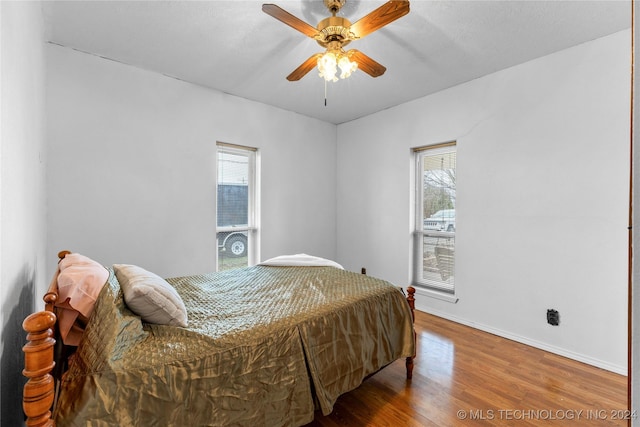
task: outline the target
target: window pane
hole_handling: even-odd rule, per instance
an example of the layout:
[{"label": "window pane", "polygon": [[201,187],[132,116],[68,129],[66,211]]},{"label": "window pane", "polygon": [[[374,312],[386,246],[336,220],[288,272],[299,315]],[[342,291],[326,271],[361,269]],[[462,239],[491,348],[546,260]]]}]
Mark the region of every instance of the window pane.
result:
[{"label": "window pane", "polygon": [[418,184],[421,195],[418,201],[417,217],[416,242],[417,255],[416,276],[417,284],[443,291],[454,293],[455,280],[455,241],[456,219],[456,157],[455,146],[448,146],[416,152],[418,159]]},{"label": "window pane", "polygon": [[[435,155],[424,155],[423,160],[423,208],[422,212],[425,224],[425,228],[432,229],[436,229],[440,231],[453,231],[455,228],[455,211],[456,189],[455,183],[456,161],[456,152],[449,152]],[[427,218],[429,223],[427,228]]]},{"label": "window pane", "polygon": [[225,232],[217,232],[218,252],[218,271],[226,270],[244,267],[248,266],[248,241],[247,232],[232,234]]},{"label": "window pane", "polygon": [[248,257],[249,241],[248,236],[250,212],[250,193],[252,152],[235,149],[229,149],[218,147],[217,210],[217,217],[218,271],[242,267],[246,267],[248,263]]},{"label": "window pane", "polygon": [[455,263],[455,236],[448,237],[442,236],[422,235],[423,244],[422,253],[423,253],[422,262],[421,282],[429,286],[453,293],[455,281],[454,269]]}]

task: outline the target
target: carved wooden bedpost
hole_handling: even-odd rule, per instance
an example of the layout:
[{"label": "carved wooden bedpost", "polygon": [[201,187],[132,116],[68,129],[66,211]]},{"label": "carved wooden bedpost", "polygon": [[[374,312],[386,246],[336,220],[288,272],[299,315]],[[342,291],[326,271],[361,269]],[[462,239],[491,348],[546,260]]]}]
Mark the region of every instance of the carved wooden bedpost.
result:
[{"label": "carved wooden bedpost", "polygon": [[[414,337],[414,342],[416,341],[415,322],[415,288],[411,286],[408,286],[406,299],[408,303],[411,312],[413,329]],[[414,352],[414,355],[406,358],[406,376],[407,380],[412,379],[412,374],[414,366],[414,360],[416,356]],[[362,266],[361,270],[361,274],[366,275],[366,268]]]},{"label": "carved wooden bedpost", "polygon": [[[415,292],[415,288],[410,285],[407,289],[407,301],[409,305],[411,311],[412,319],[413,324],[415,324],[415,298],[414,296]],[[414,355],[406,358],[406,367],[407,379],[412,379],[412,375],[414,364],[414,359],[416,356],[414,352]],[[416,339],[415,325],[414,327],[414,342]]]},{"label": "carved wooden bedpost", "polygon": [[56,315],[49,311],[42,311],[30,315],[23,321],[23,327],[27,334],[27,344],[22,348],[25,355],[25,368],[22,374],[29,379],[24,387],[23,396],[23,410],[27,416],[26,427],[53,427],[54,423],[51,419],[51,409],[54,399],[54,378],[50,373],[55,365],[53,351],[55,341],[53,337],[53,327],[56,321]]}]

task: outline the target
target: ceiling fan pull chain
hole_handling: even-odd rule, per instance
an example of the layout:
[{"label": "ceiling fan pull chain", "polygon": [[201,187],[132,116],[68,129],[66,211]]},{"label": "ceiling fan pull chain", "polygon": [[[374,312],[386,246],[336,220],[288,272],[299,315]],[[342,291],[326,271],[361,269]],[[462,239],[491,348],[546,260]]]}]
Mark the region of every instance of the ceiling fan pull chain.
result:
[{"label": "ceiling fan pull chain", "polygon": [[324,102],[325,108],[327,105],[327,80],[324,80],[324,87],[325,91]]}]

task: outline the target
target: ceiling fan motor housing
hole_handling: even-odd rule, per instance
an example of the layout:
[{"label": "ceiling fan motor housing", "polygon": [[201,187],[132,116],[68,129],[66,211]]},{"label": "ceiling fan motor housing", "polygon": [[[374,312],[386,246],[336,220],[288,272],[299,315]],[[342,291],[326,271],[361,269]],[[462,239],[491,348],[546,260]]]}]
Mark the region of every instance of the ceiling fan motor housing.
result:
[{"label": "ceiling fan motor housing", "polygon": [[316,36],[316,40],[321,46],[325,47],[332,42],[339,42],[343,45],[345,45],[355,38],[354,34],[350,31],[351,23],[348,19],[341,17],[333,16],[323,19],[318,25],[318,35]]}]

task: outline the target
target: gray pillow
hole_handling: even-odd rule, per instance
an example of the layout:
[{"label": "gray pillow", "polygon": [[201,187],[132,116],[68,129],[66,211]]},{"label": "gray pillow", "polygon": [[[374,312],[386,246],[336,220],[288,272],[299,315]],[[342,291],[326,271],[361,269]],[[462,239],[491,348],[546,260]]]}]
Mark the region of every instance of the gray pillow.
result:
[{"label": "gray pillow", "polygon": [[184,303],[174,287],[157,275],[134,265],[116,264],[112,267],[124,293],[124,299],[129,309],[141,317],[145,322],[157,324],[187,327],[187,313]]}]

